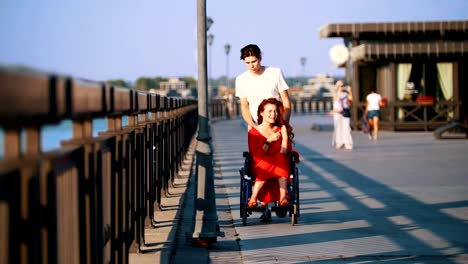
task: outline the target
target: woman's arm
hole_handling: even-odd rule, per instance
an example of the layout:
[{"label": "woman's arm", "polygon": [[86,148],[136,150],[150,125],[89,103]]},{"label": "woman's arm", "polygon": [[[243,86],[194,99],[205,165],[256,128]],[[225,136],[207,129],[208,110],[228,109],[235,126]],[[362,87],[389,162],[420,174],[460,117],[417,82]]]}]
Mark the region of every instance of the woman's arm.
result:
[{"label": "woman's arm", "polygon": [[340,92],[335,90],[333,93],[333,101],[337,101],[338,99],[338,93]]},{"label": "woman's arm", "polygon": [[280,153],[282,153],[286,154],[288,151],[288,142],[289,140],[286,126],[284,124],[281,128],[282,141]]},{"label": "woman's arm", "polygon": [[365,115],[367,115],[369,104],[369,100],[368,96],[366,96],[366,100],[365,111],[364,110]]},{"label": "woman's arm", "polygon": [[271,142],[274,141],[272,136],[266,139],[257,132],[256,129],[250,129],[248,133],[248,145],[250,154],[255,157],[263,158],[268,155],[266,154],[269,148]]},{"label": "woman's arm", "polygon": [[379,107],[383,107],[387,104],[385,104],[382,96],[380,96],[379,103]]},{"label": "woman's arm", "polygon": [[352,87],[348,85],[347,88],[348,94],[347,98],[348,100],[348,104],[351,106],[353,102],[353,98],[351,88]]}]

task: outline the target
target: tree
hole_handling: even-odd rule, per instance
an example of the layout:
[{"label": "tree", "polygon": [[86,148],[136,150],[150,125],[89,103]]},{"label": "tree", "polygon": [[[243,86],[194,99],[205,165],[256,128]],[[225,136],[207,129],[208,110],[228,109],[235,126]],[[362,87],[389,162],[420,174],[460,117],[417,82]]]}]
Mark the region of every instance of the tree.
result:
[{"label": "tree", "polygon": [[300,59],[300,63],[302,67],[302,73],[304,76],[305,72],[305,66],[307,59],[306,57],[301,57]]},{"label": "tree", "polygon": [[197,80],[192,77],[181,77],[180,80],[184,81],[186,84],[186,88],[189,89],[196,87],[197,87]]},{"label": "tree", "polygon": [[154,80],[152,78],[142,77],[138,79],[137,78],[136,85],[136,89],[141,90],[148,90],[153,88],[154,89],[156,88],[156,84]]},{"label": "tree", "polygon": [[165,82],[169,80],[169,78],[165,77],[157,77],[153,78],[153,79],[155,83],[154,89],[161,89],[160,84],[160,82]]},{"label": "tree", "polygon": [[116,80],[110,80],[106,81],[107,84],[115,86],[123,87],[127,88],[131,88],[131,85],[124,81],[125,80],[118,79]]}]

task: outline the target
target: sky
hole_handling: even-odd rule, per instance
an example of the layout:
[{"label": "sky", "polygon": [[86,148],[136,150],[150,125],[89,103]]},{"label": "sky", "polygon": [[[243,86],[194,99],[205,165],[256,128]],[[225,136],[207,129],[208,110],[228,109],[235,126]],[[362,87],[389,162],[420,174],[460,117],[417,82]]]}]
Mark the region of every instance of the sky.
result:
[{"label": "sky", "polygon": [[[196,31],[197,0],[0,0],[0,65],[24,65],[43,71],[96,81],[123,79],[132,82],[141,77],[171,77],[188,76],[197,78],[197,67],[196,52],[197,48]],[[263,65],[280,67],[286,77],[313,76],[322,73],[336,75],[342,74],[344,70],[335,68],[329,57],[329,51],[332,46],[343,42],[341,38],[320,39],[319,28],[330,23],[399,22],[457,20],[468,20],[468,0],[462,0],[298,0],[206,0],[207,15],[214,20],[209,32],[214,35],[214,40],[208,51],[208,74],[214,78],[225,76],[232,78],[246,70],[240,58],[240,49],[247,44],[256,43],[262,49]],[[227,55],[224,48],[225,44],[231,44],[231,51]],[[301,66],[300,57],[306,57],[305,67]]]}]

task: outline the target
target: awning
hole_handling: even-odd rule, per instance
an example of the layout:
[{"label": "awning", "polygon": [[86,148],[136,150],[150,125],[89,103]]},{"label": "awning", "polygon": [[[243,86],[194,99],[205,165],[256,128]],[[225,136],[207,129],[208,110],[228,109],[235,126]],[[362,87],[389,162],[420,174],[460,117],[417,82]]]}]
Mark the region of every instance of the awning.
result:
[{"label": "awning", "polygon": [[415,33],[419,33],[430,36],[443,36],[447,34],[468,34],[468,21],[425,21],[423,22],[401,22],[379,23],[334,23],[325,25],[320,28],[320,37],[325,38],[340,37],[358,39],[380,39],[395,38],[394,36],[414,35]]},{"label": "awning", "polygon": [[351,57],[353,61],[373,61],[381,59],[393,59],[416,58],[433,58],[437,59],[450,58],[464,56],[468,56],[468,41],[444,41],[440,42],[418,42],[414,43],[410,42],[406,43],[390,43],[368,44],[363,44],[353,47],[351,51]]}]

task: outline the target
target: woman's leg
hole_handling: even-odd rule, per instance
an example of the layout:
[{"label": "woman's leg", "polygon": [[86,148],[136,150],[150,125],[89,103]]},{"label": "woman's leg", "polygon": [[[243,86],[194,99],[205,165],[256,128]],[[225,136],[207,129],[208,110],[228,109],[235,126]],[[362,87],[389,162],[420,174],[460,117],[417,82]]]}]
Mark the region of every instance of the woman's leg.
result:
[{"label": "woman's leg", "polygon": [[281,177],[277,179],[278,180],[280,188],[280,203],[286,198],[287,192],[287,178]]},{"label": "woman's leg", "polygon": [[[265,182],[266,181],[255,181],[254,188],[253,186],[253,190],[250,200],[251,202],[255,201],[255,204],[257,200],[257,196],[260,190],[263,186]],[[250,202],[249,203],[250,205]]]},{"label": "woman's leg", "polygon": [[374,127],[373,124],[373,119],[372,117],[368,117],[367,120],[369,129],[369,133],[372,134],[373,132]]},{"label": "woman's leg", "polygon": [[351,132],[351,118],[347,117],[343,117],[343,129],[342,127],[343,135],[343,141],[345,145],[345,149],[352,149],[353,147],[353,142]]},{"label": "woman's leg", "polygon": [[373,119],[373,139],[376,140],[377,140],[379,127],[379,118],[378,116],[374,116]]},{"label": "woman's leg", "polygon": [[341,148],[343,144],[342,135],[342,120],[343,118],[341,114],[339,113],[334,113],[334,129],[333,138],[335,146],[336,150],[337,149]]}]

